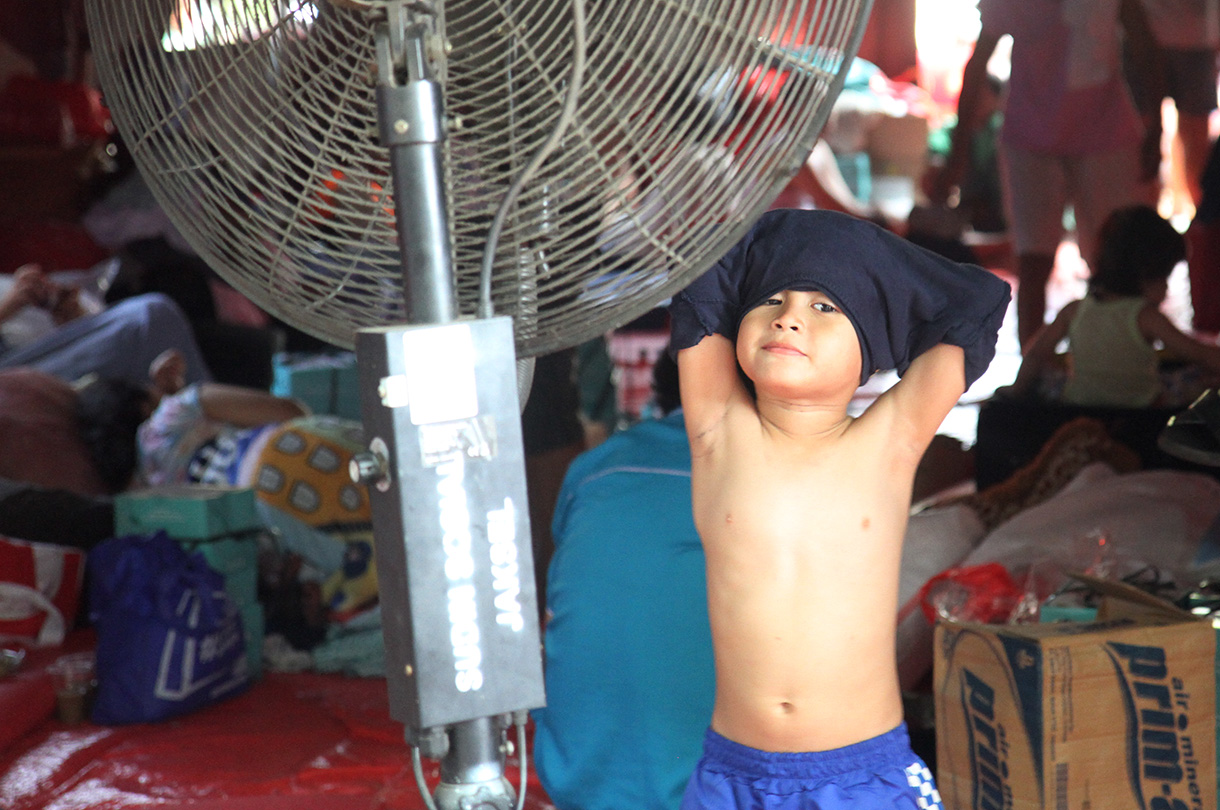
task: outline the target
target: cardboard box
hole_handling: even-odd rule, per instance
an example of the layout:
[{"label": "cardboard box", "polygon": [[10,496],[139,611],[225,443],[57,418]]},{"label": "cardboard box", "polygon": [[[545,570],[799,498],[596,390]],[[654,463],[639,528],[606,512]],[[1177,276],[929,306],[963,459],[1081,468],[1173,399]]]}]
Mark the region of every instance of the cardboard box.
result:
[{"label": "cardboard box", "polygon": [[1215,634],[1212,625],[1132,587],[1089,580],[1105,595],[1096,622],[1004,626],[940,623],[935,630],[934,690],[936,713],[938,785],[946,810],[1206,810],[1216,807]]},{"label": "cardboard box", "polygon": [[307,405],[314,413],[334,415],[359,421],[361,417],[356,359],[353,352],[331,353],[333,354],[281,353],[276,355],[273,361],[273,377],[271,392],[278,396],[295,398]]},{"label": "cardboard box", "polygon": [[192,484],[164,486],[122,493],[115,497],[115,533],[119,536],[152,532],[162,528],[173,538],[183,540],[205,540],[257,530],[263,527],[256,510],[254,490],[246,488],[230,488]]}]

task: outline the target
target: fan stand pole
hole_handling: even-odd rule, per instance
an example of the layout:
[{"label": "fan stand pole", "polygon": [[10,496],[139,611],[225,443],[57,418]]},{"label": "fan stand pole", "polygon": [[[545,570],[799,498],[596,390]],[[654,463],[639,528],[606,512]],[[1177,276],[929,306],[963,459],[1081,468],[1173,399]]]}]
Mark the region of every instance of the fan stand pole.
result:
[{"label": "fan stand pole", "polygon": [[[529,709],[544,705],[539,624],[527,504],[512,321],[509,317],[458,319],[443,177],[444,118],[439,84],[430,77],[427,46],[439,40],[431,29],[435,11],[428,3],[390,3],[376,31],[380,74],[377,95],[381,141],[389,148],[409,326],[360,329],[357,338],[363,417],[371,448],[353,464],[353,477],[370,485],[391,714],[405,724],[421,792],[429,806],[450,810],[511,810],[522,806],[525,793],[525,750],[519,751],[522,774],[518,797],[504,774],[508,725],[515,723],[520,747]],[[419,762],[420,755],[441,760],[441,781],[430,798]]]},{"label": "fan stand pole", "polygon": [[[445,135],[439,83],[429,78],[423,44],[429,33],[424,25],[416,24],[403,31],[397,25],[386,26],[384,35],[378,37],[378,52],[387,51],[381,60],[383,70],[394,70],[387,62],[405,61],[405,81],[382,80],[377,87],[377,103],[382,142],[389,147],[395,199],[402,201],[394,207],[402,262],[408,321],[413,324],[441,324],[453,321],[457,315],[454,288],[454,274],[449,246],[449,225],[444,196],[442,152]],[[402,57],[394,55],[401,49]]]}]

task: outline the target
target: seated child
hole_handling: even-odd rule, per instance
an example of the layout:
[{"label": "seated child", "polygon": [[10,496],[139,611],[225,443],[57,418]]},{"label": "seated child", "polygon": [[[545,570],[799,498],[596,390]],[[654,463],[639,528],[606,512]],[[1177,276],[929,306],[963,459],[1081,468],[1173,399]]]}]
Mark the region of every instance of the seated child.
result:
[{"label": "seated child", "polygon": [[[1031,340],[1014,383],[997,391],[1002,396],[1023,396],[1036,394],[1080,406],[1131,408],[1184,406],[1213,384],[1220,373],[1220,346],[1202,342],[1180,331],[1160,309],[1166,297],[1169,275],[1186,254],[1185,239],[1151,207],[1139,205],[1116,210],[1104,223],[1099,236],[1099,252],[1086,297],[1065,305],[1052,322],[1042,327]],[[1055,349],[1065,338],[1069,345],[1061,391],[1055,383],[1056,370],[1062,367]],[[1163,372],[1161,348],[1167,359],[1185,362],[1187,367]]]},{"label": "seated child", "polygon": [[[870,223],[834,212],[781,210],[767,213],[715,267],[674,299],[671,309],[673,342],[679,364],[681,397],[691,446],[693,515],[706,555],[708,607],[716,672],[716,696],[702,758],[686,790],[683,808],[940,808],[931,773],[911,749],[903,717],[896,662],[895,621],[900,559],[917,464],[947,414],[990,362],[1010,294],[1008,284],[979,268],[943,259]],[[902,378],[856,419],[846,413],[854,392],[876,369],[895,368]]]}]

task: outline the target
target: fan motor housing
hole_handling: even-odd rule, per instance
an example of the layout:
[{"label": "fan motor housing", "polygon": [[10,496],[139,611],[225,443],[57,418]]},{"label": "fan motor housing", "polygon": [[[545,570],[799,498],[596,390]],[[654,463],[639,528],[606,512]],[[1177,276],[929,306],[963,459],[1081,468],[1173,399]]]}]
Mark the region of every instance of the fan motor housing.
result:
[{"label": "fan motor housing", "polygon": [[365,438],[385,453],[383,476],[370,485],[391,715],[407,727],[408,740],[426,730],[472,719],[530,709],[544,704],[541,649],[511,318],[501,317],[432,325],[373,328],[357,333]]}]

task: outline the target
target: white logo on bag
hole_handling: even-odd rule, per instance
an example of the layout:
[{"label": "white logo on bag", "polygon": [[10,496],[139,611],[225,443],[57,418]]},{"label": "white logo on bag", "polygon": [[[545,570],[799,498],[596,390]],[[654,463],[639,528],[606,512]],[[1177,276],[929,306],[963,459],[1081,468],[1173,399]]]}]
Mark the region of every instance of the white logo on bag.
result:
[{"label": "white logo on bag", "polygon": [[[247,661],[244,655],[237,657],[233,666],[220,669],[196,681],[195,666],[208,664],[227,653],[243,641],[239,621],[225,621],[217,631],[198,639],[188,637],[179,642],[178,631],[171,629],[166,633],[153,694],[159,699],[180,701],[206,689],[211,696],[219,696],[245,682],[247,678]],[[177,618],[185,617],[188,628],[199,627],[201,604],[200,597],[191,591],[182,594],[175,611]],[[225,592],[217,591],[211,595],[213,599],[225,600]],[[170,684],[171,674],[180,678],[177,684]]]}]

